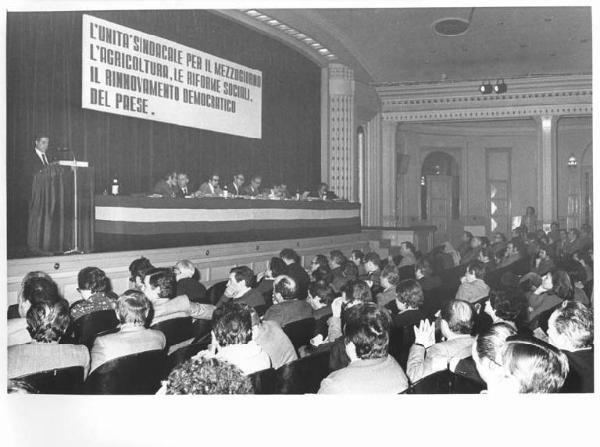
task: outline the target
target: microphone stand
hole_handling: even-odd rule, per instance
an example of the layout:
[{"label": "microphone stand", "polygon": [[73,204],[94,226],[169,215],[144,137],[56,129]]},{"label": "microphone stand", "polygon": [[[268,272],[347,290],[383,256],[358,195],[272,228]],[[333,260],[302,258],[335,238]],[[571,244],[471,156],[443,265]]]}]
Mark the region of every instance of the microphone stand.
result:
[{"label": "microphone stand", "polygon": [[63,151],[67,151],[71,153],[72,157],[73,165],[71,169],[73,170],[74,178],[73,186],[74,188],[74,220],[73,237],[73,241],[74,247],[70,250],[65,251],[64,254],[81,254],[84,252],[79,249],[78,244],[79,234],[78,230],[79,224],[78,201],[77,174],[78,169],[75,155],[74,151],[70,150],[66,148],[63,148]]}]

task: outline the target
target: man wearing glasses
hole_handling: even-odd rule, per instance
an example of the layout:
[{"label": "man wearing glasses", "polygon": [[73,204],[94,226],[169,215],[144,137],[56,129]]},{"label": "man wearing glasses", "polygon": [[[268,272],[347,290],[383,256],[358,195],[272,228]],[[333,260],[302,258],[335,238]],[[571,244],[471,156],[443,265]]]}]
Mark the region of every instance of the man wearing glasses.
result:
[{"label": "man wearing glasses", "polygon": [[201,185],[198,191],[194,194],[196,197],[207,196],[219,196],[222,194],[222,190],[220,189],[219,184],[220,179],[218,174],[212,174],[209,178],[209,180]]},{"label": "man wearing glasses", "polygon": [[235,175],[234,175],[232,183],[228,185],[228,189],[229,193],[235,196],[243,194],[242,193],[242,187],[245,181],[245,178],[243,174],[239,173]]}]

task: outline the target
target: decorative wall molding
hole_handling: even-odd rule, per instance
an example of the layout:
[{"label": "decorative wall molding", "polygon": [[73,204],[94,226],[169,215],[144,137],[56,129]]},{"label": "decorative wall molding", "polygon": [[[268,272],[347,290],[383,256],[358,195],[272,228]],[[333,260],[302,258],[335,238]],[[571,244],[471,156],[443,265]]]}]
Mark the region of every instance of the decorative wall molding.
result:
[{"label": "decorative wall molding", "polygon": [[469,120],[519,118],[537,116],[542,114],[561,115],[588,115],[592,113],[592,77],[587,75],[571,75],[505,80],[509,90],[504,94],[483,95],[477,90],[481,82],[473,81],[452,83],[404,84],[380,85],[375,88],[382,101],[383,120],[402,121]]}]

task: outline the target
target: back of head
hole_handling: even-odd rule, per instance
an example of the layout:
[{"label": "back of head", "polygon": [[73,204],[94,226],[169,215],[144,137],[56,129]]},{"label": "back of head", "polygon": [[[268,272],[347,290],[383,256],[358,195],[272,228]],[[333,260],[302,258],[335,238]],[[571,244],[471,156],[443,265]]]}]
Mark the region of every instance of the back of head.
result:
[{"label": "back of head", "polygon": [[212,318],[212,327],[216,340],[221,347],[236,344],[247,344],[252,338],[252,314],[250,308],[247,304],[231,301],[215,309]]},{"label": "back of head", "polygon": [[23,300],[28,301],[32,304],[43,303],[56,303],[60,298],[57,285],[50,277],[44,276],[34,276],[24,281],[21,297]]},{"label": "back of head", "polygon": [[502,356],[506,347],[506,340],[507,338],[516,334],[516,329],[505,323],[496,323],[483,331],[477,338],[475,346],[479,359],[486,358],[497,364],[501,362]]},{"label": "back of head", "polygon": [[37,303],[31,306],[26,315],[27,325],[27,329],[32,339],[40,343],[49,343],[58,342],[65,333],[69,326],[70,322],[69,305],[66,300],[61,299],[53,303]]},{"label": "back of head", "polygon": [[424,294],[421,286],[418,281],[411,279],[406,279],[399,282],[396,289],[397,300],[408,308],[411,309],[419,309],[424,303]]},{"label": "back of head", "polygon": [[344,286],[342,290],[345,293],[347,302],[353,302],[357,301],[364,302],[368,302],[373,301],[372,293],[367,283],[361,280],[353,280],[355,281],[350,281]]},{"label": "back of head", "polygon": [[253,394],[253,388],[250,379],[237,367],[227,362],[214,358],[203,358],[199,360],[188,360],[174,368],[171,372],[168,377],[166,394],[170,395],[219,394]]},{"label": "back of head", "polygon": [[286,265],[284,261],[280,258],[278,257],[272,257],[270,261],[269,262],[269,268],[271,271],[273,278],[283,274],[285,271]]},{"label": "back of head", "polygon": [[374,303],[371,302],[359,304],[348,309],[345,314],[345,318],[344,335],[346,344],[351,342],[355,345],[357,356],[361,359],[369,359],[384,358],[388,356],[389,339],[390,319],[389,314]]},{"label": "back of head", "polygon": [[230,272],[235,274],[235,279],[237,282],[244,281],[247,287],[252,287],[254,282],[254,271],[247,266],[239,266],[231,269]]},{"label": "back of head", "polygon": [[475,321],[475,314],[470,304],[460,300],[451,300],[442,308],[441,315],[448,325],[448,328],[455,334],[471,334]]},{"label": "back of head", "polygon": [[334,262],[339,266],[343,265],[346,261],[346,258],[344,254],[339,250],[332,250],[330,253],[330,259]]},{"label": "back of head", "polygon": [[373,264],[379,268],[381,264],[381,260],[379,254],[375,252],[369,252],[365,257],[365,263],[371,262]]},{"label": "back of head", "polygon": [[119,298],[117,302],[117,313],[121,324],[132,324],[136,326],[145,326],[151,307],[151,303],[146,297],[143,292],[134,289],[130,289],[123,293]]},{"label": "back of head", "polygon": [[[591,309],[581,303],[572,301],[564,301],[552,314],[548,322],[549,330],[549,335],[553,335],[553,331],[559,336],[564,337],[568,343],[568,348],[575,349],[587,348],[593,346],[594,328],[593,313]],[[560,349],[564,346],[558,346]],[[567,349],[566,345],[563,349]]]},{"label": "back of head", "polygon": [[149,270],[153,269],[154,267],[147,258],[143,257],[139,257],[141,258],[136,259],[129,264],[130,280],[131,282],[135,282],[136,277],[141,279],[139,280],[143,280],[145,273]]},{"label": "back of head", "polygon": [[292,261],[296,263],[300,263],[300,257],[294,250],[289,248],[286,248],[280,251],[280,258],[287,260]]},{"label": "back of head", "polygon": [[321,302],[326,305],[330,305],[335,298],[335,294],[332,288],[327,282],[323,281],[317,281],[310,284],[309,289],[310,296],[314,297],[319,297]]},{"label": "back of head", "polygon": [[175,265],[176,269],[186,278],[192,278],[196,271],[195,265],[190,261],[188,260],[179,260]]},{"label": "back of head", "polygon": [[390,285],[394,287],[398,284],[400,280],[398,268],[393,264],[388,264],[382,271],[381,276],[382,280],[384,277]]},{"label": "back of head", "polygon": [[357,265],[350,261],[345,261],[342,265],[342,271],[344,278],[346,278],[350,280],[354,280],[358,279],[359,274],[358,267]]},{"label": "back of head", "polygon": [[352,250],[351,255],[353,257],[363,263],[365,255],[364,254],[361,250]]},{"label": "back of head", "polygon": [[416,252],[416,248],[412,242],[408,241],[404,241],[400,244],[405,246],[407,250],[408,250],[414,255]]},{"label": "back of head", "polygon": [[94,294],[108,292],[110,288],[110,283],[104,271],[96,267],[84,267],[78,274],[78,287],[82,290],[89,290]]},{"label": "back of head", "polygon": [[484,263],[478,260],[474,260],[472,261],[471,261],[467,264],[466,271],[471,273],[478,279],[483,279],[485,274],[485,267]]},{"label": "back of head", "polygon": [[291,300],[297,298],[297,292],[298,290],[297,285],[293,278],[286,275],[281,275],[275,279],[273,286],[273,292],[280,295],[283,300]]},{"label": "back of head", "polygon": [[154,288],[159,288],[158,296],[161,298],[166,298],[173,299],[176,295],[176,287],[177,287],[175,274],[171,268],[155,268],[146,272],[146,278],[148,278],[148,283]]},{"label": "back of head", "polygon": [[497,317],[507,321],[515,322],[518,316],[519,316],[526,306],[526,300],[523,294],[515,290],[509,292],[501,290],[494,290],[489,293],[490,303]]},{"label": "back of head", "polygon": [[516,337],[510,337],[507,341],[506,349],[503,354],[502,361],[506,373],[517,381],[519,393],[549,393],[558,392],[564,383],[569,370],[568,360],[565,354],[549,344],[537,339],[524,339]]},{"label": "back of head", "polygon": [[570,278],[567,272],[562,270],[553,270],[552,274],[553,292],[559,297],[564,300],[570,300],[573,298],[574,294],[573,286]]}]

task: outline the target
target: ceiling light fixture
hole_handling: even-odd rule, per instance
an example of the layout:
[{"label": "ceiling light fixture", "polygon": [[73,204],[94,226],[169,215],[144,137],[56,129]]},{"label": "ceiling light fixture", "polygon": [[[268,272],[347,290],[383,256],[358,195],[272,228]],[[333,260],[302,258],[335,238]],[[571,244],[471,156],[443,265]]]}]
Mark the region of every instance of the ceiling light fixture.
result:
[{"label": "ceiling light fixture", "polygon": [[492,93],[493,89],[492,85],[491,84],[489,80],[487,84],[483,82],[482,83],[479,88],[479,90],[483,95]]},{"label": "ceiling light fixture", "polygon": [[499,94],[506,93],[507,89],[507,87],[503,80],[498,80],[496,84],[493,87],[494,93]]}]

